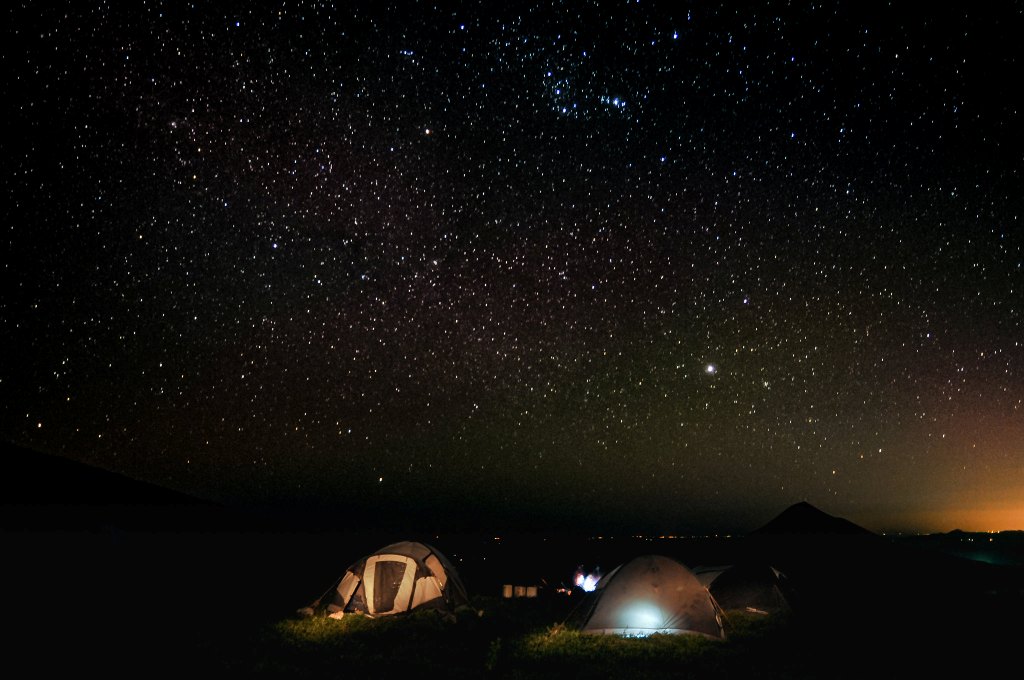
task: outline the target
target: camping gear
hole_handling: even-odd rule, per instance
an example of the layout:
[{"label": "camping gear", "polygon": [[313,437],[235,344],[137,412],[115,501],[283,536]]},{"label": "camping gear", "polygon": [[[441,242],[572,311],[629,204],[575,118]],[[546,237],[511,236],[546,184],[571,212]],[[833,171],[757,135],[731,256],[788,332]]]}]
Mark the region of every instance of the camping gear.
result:
[{"label": "camping gear", "polygon": [[341,618],[347,613],[363,613],[373,616],[392,615],[420,608],[432,608],[450,612],[469,602],[465,588],[450,561],[436,549],[426,544],[415,542],[399,542],[387,546],[353,564],[327,592],[302,612],[325,614],[332,618]]},{"label": "camping gear", "polygon": [[622,565],[603,577],[583,607],[580,615],[582,631],[586,633],[632,636],[645,636],[657,633],[666,634],[699,634],[714,638],[724,638],[720,609],[708,591],[687,567],[671,558],[655,555],[646,555],[634,559]]}]

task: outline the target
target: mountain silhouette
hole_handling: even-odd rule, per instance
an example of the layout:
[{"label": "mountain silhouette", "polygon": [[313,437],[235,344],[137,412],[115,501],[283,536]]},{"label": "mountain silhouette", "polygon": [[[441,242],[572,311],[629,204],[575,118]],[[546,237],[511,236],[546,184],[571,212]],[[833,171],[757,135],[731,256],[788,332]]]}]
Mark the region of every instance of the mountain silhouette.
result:
[{"label": "mountain silhouette", "polygon": [[26,449],[10,444],[3,444],[2,451],[5,473],[0,484],[0,503],[7,505],[124,506],[179,506],[206,505],[205,501],[186,494],[73,460]]},{"label": "mountain silhouette", "polygon": [[799,502],[786,509],[768,523],[752,532],[755,535],[790,535],[813,534],[848,535],[874,535],[872,532],[846,519],[830,515],[820,510],[807,502]]},{"label": "mountain silhouette", "polygon": [[208,524],[213,520],[222,521],[226,518],[222,506],[184,493],[76,461],[19,447],[9,443],[0,443],[0,447],[5,473],[0,479],[0,528],[43,530],[80,530],[108,526],[174,529]]}]

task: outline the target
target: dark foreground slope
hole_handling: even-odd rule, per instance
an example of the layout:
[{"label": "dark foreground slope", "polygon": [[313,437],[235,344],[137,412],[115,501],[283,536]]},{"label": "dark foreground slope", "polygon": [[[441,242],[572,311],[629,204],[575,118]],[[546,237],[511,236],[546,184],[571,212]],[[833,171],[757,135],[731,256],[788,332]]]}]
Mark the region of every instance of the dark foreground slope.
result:
[{"label": "dark foreground slope", "polygon": [[[5,445],[1,450],[6,472],[0,479],[0,539],[4,544],[3,579],[5,610],[12,625],[5,647],[17,658],[46,675],[94,668],[126,675],[145,669],[148,676],[184,664],[199,641],[216,635],[225,621],[281,617],[310,595],[288,570],[318,545],[315,540],[272,523],[212,503],[69,460]],[[336,564],[322,578],[335,575]]]},{"label": "dark foreground slope", "polygon": [[949,673],[954,667],[972,672],[1007,659],[1023,631],[1021,609],[1024,604],[1024,570],[983,563],[923,549],[873,534],[843,519],[830,516],[804,503],[793,507],[748,537],[745,551],[752,559],[763,560],[785,571],[796,590],[798,610],[809,635],[824,649],[831,649],[841,663],[863,668],[876,662],[914,672],[927,667]]}]

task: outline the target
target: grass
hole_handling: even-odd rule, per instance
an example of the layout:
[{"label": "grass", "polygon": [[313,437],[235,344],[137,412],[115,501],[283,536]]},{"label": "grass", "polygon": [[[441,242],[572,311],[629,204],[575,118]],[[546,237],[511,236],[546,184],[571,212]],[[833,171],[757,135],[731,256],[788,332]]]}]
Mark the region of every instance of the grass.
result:
[{"label": "grass", "polygon": [[725,642],[692,635],[656,635],[646,638],[586,635],[552,622],[564,619],[564,602],[521,602],[484,599],[450,617],[429,611],[376,619],[356,615],[337,620],[323,618],[289,619],[241,631],[236,629],[229,643],[223,636],[205,648],[203,663],[207,669],[234,674],[268,677],[315,675],[322,677],[393,677],[403,671],[412,671],[421,677],[538,679],[545,678],[602,678],[722,677],[743,673],[749,676],[751,667],[759,668],[758,677],[797,677],[790,663],[779,663],[778,641],[788,639],[788,626],[761,618],[730,617],[732,635]]},{"label": "grass", "polygon": [[1020,621],[1003,622],[983,635],[971,635],[969,627],[936,639],[936,628],[904,611],[899,618],[840,618],[812,621],[727,612],[727,640],[720,641],[692,635],[656,635],[644,638],[587,635],[563,626],[569,603],[561,599],[520,601],[480,598],[454,616],[427,611],[376,619],[356,615],[337,620],[317,618],[261,622],[225,616],[218,627],[204,632],[195,654],[181,653],[182,671],[201,667],[206,675],[262,677],[391,678],[408,671],[420,677],[532,680],[630,678],[754,678],[771,679],[901,677],[939,673],[957,667],[976,669],[999,666],[991,657],[1001,652],[1004,662],[1016,647],[988,639],[992,630],[1020,630]]},{"label": "grass", "polygon": [[516,675],[535,677],[563,677],[567,675],[584,678],[622,677],[643,672],[646,677],[657,677],[666,673],[670,675],[702,666],[702,659],[716,650],[723,643],[698,636],[682,635],[654,635],[644,638],[628,638],[606,635],[590,635],[557,626],[548,631],[525,636],[507,660],[506,665]]},{"label": "grass", "polygon": [[620,678],[625,677],[664,678],[685,676],[701,678],[751,676],[751,668],[760,668],[759,677],[791,677],[795,670],[780,650],[789,647],[790,626],[784,619],[752,616],[737,611],[729,618],[728,639],[723,641],[696,635],[653,635],[641,638],[586,634],[557,625],[546,630],[525,635],[506,657],[504,667],[509,677],[550,678],[570,676],[580,678]]},{"label": "grass", "polygon": [[[96,666],[107,677],[136,677],[142,668],[150,676],[178,678],[191,675],[235,677],[395,678],[408,671],[418,677],[530,680],[629,678],[751,678],[776,679],[946,676],[959,667],[967,678],[988,674],[982,669],[1013,665],[1021,620],[997,622],[992,628],[962,628],[936,639],[936,629],[902,611],[901,617],[848,622],[771,618],[729,611],[726,641],[688,635],[633,638],[586,635],[564,626],[567,602],[559,600],[523,602],[481,599],[452,617],[429,611],[376,619],[360,616],[263,621],[226,612],[197,612],[192,619],[133,616],[120,620],[123,625],[83,637],[92,628],[74,629],[74,635],[62,637],[57,655],[52,644],[32,655],[32,663],[51,669],[62,661],[77,667]],[[993,641],[992,632],[1006,631]]]},{"label": "grass", "polygon": [[440,677],[461,677],[460,670],[478,669],[481,664],[467,656],[467,640],[477,640],[475,614],[468,612],[459,617],[447,617],[435,612],[425,611],[408,615],[375,619],[357,615],[338,620],[323,618],[287,620],[261,627],[250,640],[238,639],[230,654],[222,655],[223,649],[214,652],[226,666],[222,670],[248,675],[289,676],[311,673],[326,677],[357,675],[361,677],[385,677],[400,669],[416,668],[418,672]]}]

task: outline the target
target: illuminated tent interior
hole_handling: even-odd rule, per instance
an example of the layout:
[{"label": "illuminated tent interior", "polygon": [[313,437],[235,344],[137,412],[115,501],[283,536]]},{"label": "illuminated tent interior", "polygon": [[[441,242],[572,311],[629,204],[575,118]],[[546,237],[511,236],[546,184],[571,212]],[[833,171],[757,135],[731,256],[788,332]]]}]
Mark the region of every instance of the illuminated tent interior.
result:
[{"label": "illuminated tent interior", "polygon": [[788,588],[784,574],[770,566],[763,564],[740,564],[720,567],[695,568],[694,572],[699,581],[707,588],[719,606],[724,610],[744,610],[751,613],[767,614],[784,613],[792,610],[787,594]]},{"label": "illuminated tent interior", "polygon": [[708,591],[687,567],[673,559],[664,556],[648,555],[636,558],[620,566],[601,579],[596,589],[573,618],[579,623],[583,632],[641,637],[653,634],[699,634],[715,638],[724,638],[719,607]]},{"label": "illuminated tent interior", "polygon": [[303,615],[323,614],[333,618],[341,618],[348,613],[362,613],[374,616],[392,615],[420,608],[432,608],[450,612],[469,601],[465,588],[450,561],[435,548],[419,542],[399,542],[387,546],[353,564],[329,590],[310,606],[299,611]]}]

